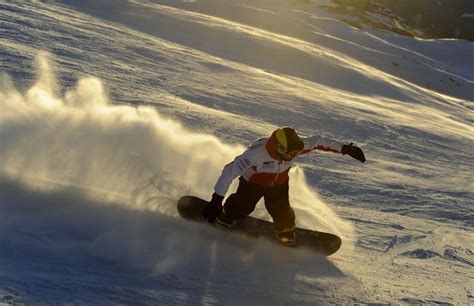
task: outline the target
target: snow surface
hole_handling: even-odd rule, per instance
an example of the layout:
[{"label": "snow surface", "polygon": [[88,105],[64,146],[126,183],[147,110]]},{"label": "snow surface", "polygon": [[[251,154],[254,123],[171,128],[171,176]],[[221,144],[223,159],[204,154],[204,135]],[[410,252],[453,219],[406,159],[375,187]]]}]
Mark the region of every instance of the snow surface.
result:
[{"label": "snow surface", "polygon": [[[449,303],[462,305],[474,303],[473,265],[474,185],[474,43],[457,40],[418,40],[383,32],[357,30],[343,23],[313,2],[304,5],[278,0],[231,1],[61,0],[0,2],[0,160],[0,303],[103,304],[197,304],[256,305],[382,303]],[[302,135],[320,134],[362,146],[368,160],[364,165],[346,156],[317,152],[301,159],[291,174],[291,199],[300,226],[338,233],[343,237],[343,249],[326,260],[309,252],[283,248],[268,242],[220,232],[206,226],[184,222],[176,215],[175,202],[184,193],[209,198],[222,167],[252,141],[285,124],[296,128]],[[255,214],[268,219],[261,204]]]}]

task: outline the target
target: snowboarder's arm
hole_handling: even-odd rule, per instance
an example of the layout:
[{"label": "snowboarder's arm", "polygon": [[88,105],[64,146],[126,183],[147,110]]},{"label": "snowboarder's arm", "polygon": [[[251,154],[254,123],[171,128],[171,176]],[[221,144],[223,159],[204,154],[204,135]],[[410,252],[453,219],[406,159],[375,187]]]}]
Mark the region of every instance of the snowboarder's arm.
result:
[{"label": "snowboarder's arm", "polygon": [[306,138],[302,138],[304,145],[304,149],[302,153],[300,154],[304,154],[313,150],[317,150],[328,151],[337,153],[341,153],[342,147],[344,144],[336,140],[317,135],[313,136],[311,136]]},{"label": "snowboarder's arm", "polygon": [[353,143],[346,145],[336,140],[328,138],[321,136],[312,136],[303,139],[304,149],[301,154],[304,154],[313,150],[317,150],[328,151],[338,153],[347,154],[353,158],[358,160],[365,163],[366,159],[362,150],[358,147],[353,145]]},{"label": "snowboarder's arm", "polygon": [[214,189],[217,194],[224,197],[227,192],[230,185],[235,178],[241,175],[244,171],[252,166],[250,149],[238,156],[230,163],[225,166],[220,176],[215,185]]}]

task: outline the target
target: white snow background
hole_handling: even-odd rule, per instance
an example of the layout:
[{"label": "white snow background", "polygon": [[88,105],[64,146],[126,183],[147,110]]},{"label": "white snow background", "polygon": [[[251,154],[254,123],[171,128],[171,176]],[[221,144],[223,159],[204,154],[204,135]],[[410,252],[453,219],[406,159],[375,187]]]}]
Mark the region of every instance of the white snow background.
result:
[{"label": "white snow background", "polygon": [[[377,31],[354,29],[319,8],[320,0],[302,6],[290,1],[234,1],[59,0],[55,1],[0,1],[0,304],[198,304],[254,305],[381,303],[473,304],[474,146],[474,43],[458,40],[420,40]],[[365,164],[339,154],[314,152],[301,158],[290,176],[290,195],[299,226],[337,233],[343,237],[343,249],[326,259],[304,250],[294,250],[187,222],[178,217],[175,207],[177,198],[188,193],[209,199],[221,168],[256,138],[269,135],[274,128],[291,125],[303,135],[320,134],[362,146],[368,160]],[[261,204],[255,214],[268,219]]]}]

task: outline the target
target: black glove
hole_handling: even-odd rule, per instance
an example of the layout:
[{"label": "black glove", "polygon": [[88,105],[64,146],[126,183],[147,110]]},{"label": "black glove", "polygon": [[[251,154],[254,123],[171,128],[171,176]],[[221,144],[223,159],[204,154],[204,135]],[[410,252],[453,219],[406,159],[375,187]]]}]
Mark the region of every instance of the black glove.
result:
[{"label": "black glove", "polygon": [[219,213],[222,208],[222,202],[224,198],[224,197],[217,194],[218,193],[213,193],[212,198],[208,205],[203,209],[202,214],[203,217],[208,220],[209,223],[214,223]]},{"label": "black glove", "polygon": [[343,155],[347,154],[353,158],[358,160],[362,162],[365,162],[366,160],[363,151],[358,147],[353,145],[353,143],[348,144],[350,145],[343,145],[342,149],[341,151]]}]

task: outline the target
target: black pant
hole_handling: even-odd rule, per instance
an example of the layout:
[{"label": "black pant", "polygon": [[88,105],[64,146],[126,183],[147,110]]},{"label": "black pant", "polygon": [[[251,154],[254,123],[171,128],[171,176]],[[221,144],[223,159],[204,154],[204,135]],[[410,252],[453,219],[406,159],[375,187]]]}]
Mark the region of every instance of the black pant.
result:
[{"label": "black pant", "polygon": [[257,203],[263,195],[265,202],[265,207],[273,219],[276,229],[280,231],[293,228],[295,225],[295,217],[294,210],[290,207],[288,191],[289,187],[288,182],[277,186],[269,187],[247,182],[244,178],[240,177],[237,192],[229,196],[224,205],[225,214],[231,219],[236,220],[245,217],[254,211]]}]

